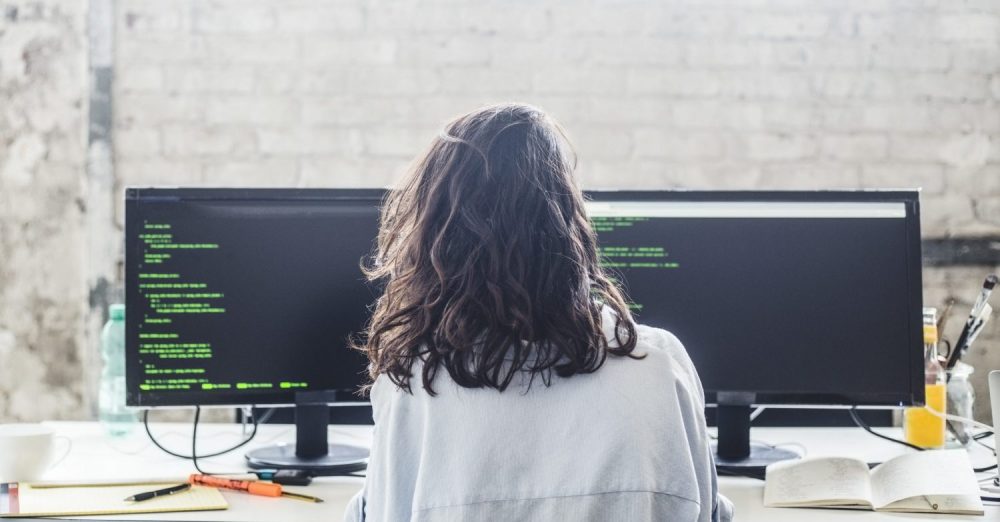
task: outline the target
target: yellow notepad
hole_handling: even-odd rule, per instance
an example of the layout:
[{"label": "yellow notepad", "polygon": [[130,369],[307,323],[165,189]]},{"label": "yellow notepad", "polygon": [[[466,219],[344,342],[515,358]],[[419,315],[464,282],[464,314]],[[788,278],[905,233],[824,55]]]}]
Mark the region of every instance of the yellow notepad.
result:
[{"label": "yellow notepad", "polygon": [[0,489],[0,517],[30,517],[127,514],[217,510],[228,509],[228,504],[218,489],[194,485],[189,491],[138,502],[129,502],[124,499],[135,494],[166,487],[172,484],[87,487],[35,488],[28,484],[1,484]]}]

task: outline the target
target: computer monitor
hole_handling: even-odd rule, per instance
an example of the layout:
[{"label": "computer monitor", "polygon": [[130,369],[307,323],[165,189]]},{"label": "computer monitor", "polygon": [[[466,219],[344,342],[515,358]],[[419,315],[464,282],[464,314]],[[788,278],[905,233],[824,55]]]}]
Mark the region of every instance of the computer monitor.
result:
[{"label": "computer monitor", "polygon": [[367,360],[363,354],[348,348],[348,337],[363,330],[369,317],[369,306],[378,298],[378,289],[366,282],[359,265],[374,247],[383,190],[197,189],[128,188],[125,205],[126,349],[127,405],[142,407],[206,405],[296,405],[297,445],[263,448],[247,455],[252,467],[309,469],[317,473],[341,471],[362,467],[367,450],[327,443],[328,404],[357,404],[365,401],[357,393],[366,379]]},{"label": "computer monitor", "polygon": [[[751,405],[896,406],[923,403],[921,268],[918,193],[909,191],[810,192],[589,191],[587,209],[596,230],[603,263],[628,291],[638,322],[671,330],[685,345],[701,377],[709,402],[717,406],[719,434],[717,461],[722,465],[759,465],[793,455],[750,443],[749,420]],[[347,349],[347,337],[362,330],[379,290],[365,282],[358,265],[373,248],[384,190],[288,189],[127,189],[126,198],[127,401],[134,406],[297,404],[297,446],[293,453],[251,455],[251,465],[262,467],[322,467],[330,446],[326,443],[326,405],[357,402],[367,363],[363,355]]]},{"label": "computer monitor", "polygon": [[719,433],[717,461],[720,465],[760,465],[793,455],[749,444],[750,405],[897,406],[923,403],[922,293],[918,192],[912,191],[735,192],[668,191],[659,192],[589,191],[588,213],[598,234],[603,263],[625,287],[638,322],[667,329],[683,342],[700,375],[709,402],[716,404]]}]

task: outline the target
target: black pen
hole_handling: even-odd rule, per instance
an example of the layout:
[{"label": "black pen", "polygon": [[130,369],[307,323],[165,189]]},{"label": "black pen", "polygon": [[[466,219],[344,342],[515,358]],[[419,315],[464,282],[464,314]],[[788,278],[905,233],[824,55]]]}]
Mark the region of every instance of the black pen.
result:
[{"label": "black pen", "polygon": [[165,496],[189,490],[191,485],[187,483],[149,492],[139,493],[125,499],[125,501],[138,502],[147,500],[161,496]]}]

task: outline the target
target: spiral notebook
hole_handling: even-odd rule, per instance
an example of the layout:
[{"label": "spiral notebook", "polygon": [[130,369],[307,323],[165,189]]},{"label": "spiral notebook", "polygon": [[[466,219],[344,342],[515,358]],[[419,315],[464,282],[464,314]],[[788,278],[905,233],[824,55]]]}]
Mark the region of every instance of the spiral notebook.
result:
[{"label": "spiral notebook", "polygon": [[217,488],[193,486],[189,491],[155,498],[140,502],[130,502],[123,500],[132,495],[170,485],[166,484],[84,487],[34,488],[29,484],[0,484],[0,517],[44,517],[154,513],[194,511],[225,510],[229,505]]}]

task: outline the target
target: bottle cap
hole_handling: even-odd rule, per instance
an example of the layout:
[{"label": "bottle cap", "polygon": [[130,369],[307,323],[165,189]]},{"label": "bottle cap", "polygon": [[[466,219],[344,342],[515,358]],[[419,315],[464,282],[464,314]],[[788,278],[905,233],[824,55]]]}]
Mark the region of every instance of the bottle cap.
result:
[{"label": "bottle cap", "polygon": [[124,320],[125,312],[125,304],[111,304],[109,307],[109,315],[110,319],[115,320]]}]

